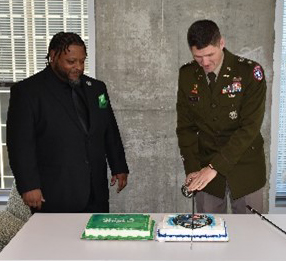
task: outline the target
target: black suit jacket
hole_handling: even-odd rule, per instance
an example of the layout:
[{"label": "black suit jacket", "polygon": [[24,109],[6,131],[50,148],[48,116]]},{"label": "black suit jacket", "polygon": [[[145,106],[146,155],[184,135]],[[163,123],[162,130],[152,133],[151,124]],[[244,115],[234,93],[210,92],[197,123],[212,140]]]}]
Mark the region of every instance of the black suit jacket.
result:
[{"label": "black suit jacket", "polygon": [[[81,79],[86,97],[89,114],[90,128],[88,134],[84,131],[77,116],[72,100],[70,87],[56,76],[50,67],[47,68],[33,76],[18,83],[12,87],[7,121],[7,142],[9,159],[19,193],[23,193],[35,189],[40,188],[46,201],[42,207],[42,212],[80,212],[86,207],[92,189],[99,212],[108,212],[108,200],[109,196],[107,174],[107,158],[112,175],[120,173],[128,173],[124,151],[116,121],[110,103],[105,84],[102,82],[83,75]],[[100,98],[104,97],[108,103],[101,103]]]}]

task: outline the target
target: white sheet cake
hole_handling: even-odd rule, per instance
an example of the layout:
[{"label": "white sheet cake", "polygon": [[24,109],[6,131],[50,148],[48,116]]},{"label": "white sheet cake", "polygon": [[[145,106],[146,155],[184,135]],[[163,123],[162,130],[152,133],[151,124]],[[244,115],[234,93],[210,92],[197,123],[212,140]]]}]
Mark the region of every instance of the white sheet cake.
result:
[{"label": "white sheet cake", "polygon": [[192,221],[192,214],[182,214],[180,215],[168,215],[164,216],[163,222],[158,225],[157,232],[157,240],[162,242],[167,241],[225,241],[229,240],[225,221],[221,218],[210,214],[194,214],[194,220]]}]

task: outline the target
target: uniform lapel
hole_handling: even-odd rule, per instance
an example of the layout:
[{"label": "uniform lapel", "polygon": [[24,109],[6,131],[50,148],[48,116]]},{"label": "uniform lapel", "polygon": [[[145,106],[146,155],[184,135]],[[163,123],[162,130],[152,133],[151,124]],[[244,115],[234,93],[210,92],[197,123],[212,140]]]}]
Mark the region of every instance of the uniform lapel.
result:
[{"label": "uniform lapel", "polygon": [[225,49],[224,54],[224,60],[221,69],[217,78],[216,84],[214,92],[214,95],[217,96],[221,95],[222,91],[222,88],[229,85],[232,81],[234,71],[233,70],[233,58],[229,52]]},{"label": "uniform lapel", "polygon": [[57,79],[55,74],[53,73],[51,68],[46,68],[46,79],[44,84],[45,84],[47,89],[60,104],[65,110],[69,116],[80,130],[83,131],[83,129],[80,123],[77,115],[72,101],[71,94],[70,95],[70,96],[66,93],[70,90],[68,90],[62,86],[61,87],[61,82]]}]

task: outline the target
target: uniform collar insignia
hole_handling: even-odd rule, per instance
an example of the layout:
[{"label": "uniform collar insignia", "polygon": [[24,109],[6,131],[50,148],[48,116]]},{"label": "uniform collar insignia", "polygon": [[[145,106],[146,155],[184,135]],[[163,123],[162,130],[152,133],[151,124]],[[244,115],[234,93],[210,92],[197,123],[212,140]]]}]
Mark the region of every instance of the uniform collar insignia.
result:
[{"label": "uniform collar insignia", "polygon": [[90,86],[92,85],[91,81],[86,81],[86,83],[89,87]]}]

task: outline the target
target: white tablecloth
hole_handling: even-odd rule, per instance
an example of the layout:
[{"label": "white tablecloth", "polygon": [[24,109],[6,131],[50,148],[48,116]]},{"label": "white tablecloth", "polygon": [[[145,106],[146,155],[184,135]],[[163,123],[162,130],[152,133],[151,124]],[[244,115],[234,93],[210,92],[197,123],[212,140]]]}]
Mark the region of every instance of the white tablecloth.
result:
[{"label": "white tablecloth", "polygon": [[[281,232],[266,222],[260,219],[258,215],[251,214],[247,215],[220,215],[226,221],[230,239],[229,242],[194,242],[191,251],[190,246],[190,242],[166,242],[162,243],[155,241],[105,241],[85,240],[79,239],[91,214],[34,214],[19,232],[3,250],[0,254],[0,260],[19,259],[38,260],[42,259],[47,260],[51,259],[98,260],[213,260],[223,260],[227,261],[238,260],[272,260],[286,260],[286,235]],[[269,219],[286,231],[286,215],[278,214],[273,215],[264,215]],[[150,214],[157,223],[162,220],[164,214]]]}]

